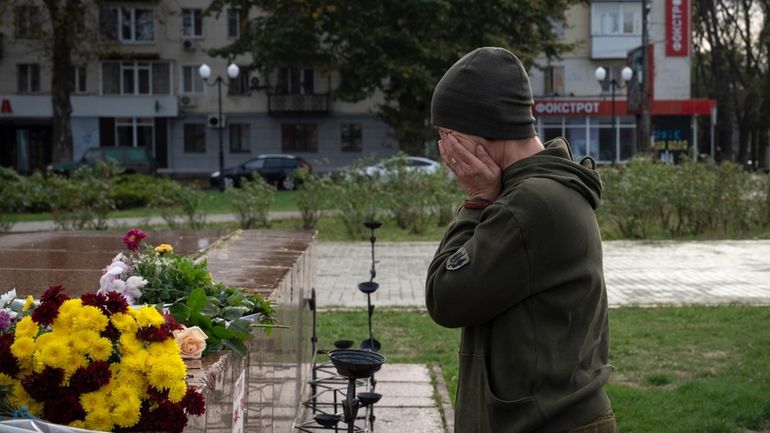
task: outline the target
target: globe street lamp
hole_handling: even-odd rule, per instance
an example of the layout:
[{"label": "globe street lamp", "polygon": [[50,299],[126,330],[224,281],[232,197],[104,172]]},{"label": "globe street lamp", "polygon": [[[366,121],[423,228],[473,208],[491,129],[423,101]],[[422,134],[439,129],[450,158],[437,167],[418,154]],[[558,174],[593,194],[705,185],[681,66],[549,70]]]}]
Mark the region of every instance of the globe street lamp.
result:
[{"label": "globe street lamp", "polygon": [[[208,65],[204,64],[199,67],[199,74],[206,85],[211,86],[217,85],[218,89],[218,111],[217,126],[219,130],[219,185],[220,191],[225,191],[224,163],[223,130],[222,97],[222,85],[227,85],[221,76],[217,76],[212,84],[208,81],[211,76],[211,69]],[[234,64],[230,64],[227,69],[227,75],[232,79],[238,78],[239,70],[238,66]]]},{"label": "globe street lamp", "polygon": [[[611,97],[611,108],[612,118],[613,134],[616,153],[616,161],[619,161],[620,157],[618,135],[618,127],[615,106],[615,89],[626,87],[620,85],[613,76],[610,81]],[[601,84],[607,77],[607,70],[603,67],[599,66],[595,71],[595,77]],[[626,84],[633,78],[633,70],[627,66],[622,69],[621,74],[623,80]]]}]

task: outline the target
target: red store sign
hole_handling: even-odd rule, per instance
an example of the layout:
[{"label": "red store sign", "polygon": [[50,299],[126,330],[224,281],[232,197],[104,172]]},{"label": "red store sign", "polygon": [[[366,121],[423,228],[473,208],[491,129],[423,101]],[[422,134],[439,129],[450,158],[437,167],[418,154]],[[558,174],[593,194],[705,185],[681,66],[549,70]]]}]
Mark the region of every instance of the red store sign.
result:
[{"label": "red store sign", "polygon": [[[612,103],[610,99],[604,100],[591,100],[569,99],[562,100],[544,99],[534,100],[533,115],[538,116],[612,116]],[[680,116],[709,115],[716,105],[716,100],[708,99],[690,99],[686,100],[652,100],[650,106],[651,115],[660,115],[667,116],[676,115]],[[628,111],[628,105],[626,99],[617,99],[615,103],[615,115],[622,116],[635,114]]]},{"label": "red store sign", "polygon": [[670,57],[675,57],[688,56],[689,51],[690,37],[689,24],[690,16],[689,0],[666,0],[666,55]]}]

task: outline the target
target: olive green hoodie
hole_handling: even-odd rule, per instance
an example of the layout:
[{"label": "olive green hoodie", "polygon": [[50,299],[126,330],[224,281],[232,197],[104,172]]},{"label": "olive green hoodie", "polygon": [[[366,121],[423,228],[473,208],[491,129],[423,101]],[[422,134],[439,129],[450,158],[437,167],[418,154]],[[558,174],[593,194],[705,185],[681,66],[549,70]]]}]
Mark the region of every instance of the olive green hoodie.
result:
[{"label": "olive green hoodie", "polygon": [[458,389],[456,399],[455,432],[462,433],[560,432],[588,422],[611,409],[603,388],[612,369],[607,363],[608,345],[607,302],[603,274],[601,238],[594,211],[600,202],[602,188],[599,176],[593,168],[573,162],[569,146],[563,138],[547,142],[543,151],[514,163],[502,172],[502,195],[487,209],[461,209],[449,227],[429,268],[426,286],[426,306],[433,320],[444,327],[462,327]]}]

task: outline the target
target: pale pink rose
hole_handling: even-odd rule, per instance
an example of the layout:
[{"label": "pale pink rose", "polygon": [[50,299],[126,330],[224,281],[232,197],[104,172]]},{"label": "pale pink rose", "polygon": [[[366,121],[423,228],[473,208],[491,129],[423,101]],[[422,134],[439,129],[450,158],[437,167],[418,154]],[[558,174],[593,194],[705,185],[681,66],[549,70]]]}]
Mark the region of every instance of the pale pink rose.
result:
[{"label": "pale pink rose", "polygon": [[202,353],[206,347],[206,343],[207,335],[197,326],[186,328],[180,330],[175,330],[173,333],[177,343],[180,347],[180,351],[182,358],[191,359],[197,359],[201,357]]}]

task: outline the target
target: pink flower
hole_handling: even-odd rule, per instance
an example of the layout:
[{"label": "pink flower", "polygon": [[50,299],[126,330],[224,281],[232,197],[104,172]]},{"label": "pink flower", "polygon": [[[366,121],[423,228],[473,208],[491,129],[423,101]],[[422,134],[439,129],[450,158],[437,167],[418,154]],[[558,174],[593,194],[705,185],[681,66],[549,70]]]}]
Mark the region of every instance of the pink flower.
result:
[{"label": "pink flower", "polygon": [[197,326],[186,328],[180,330],[172,331],[177,343],[180,347],[180,351],[182,358],[191,359],[195,359],[200,358],[206,347],[206,343],[205,340],[209,337]]},{"label": "pink flower", "polygon": [[133,228],[128,230],[124,236],[123,241],[124,243],[130,251],[135,252],[139,251],[139,246],[142,240],[148,236],[143,231],[137,228]]}]

